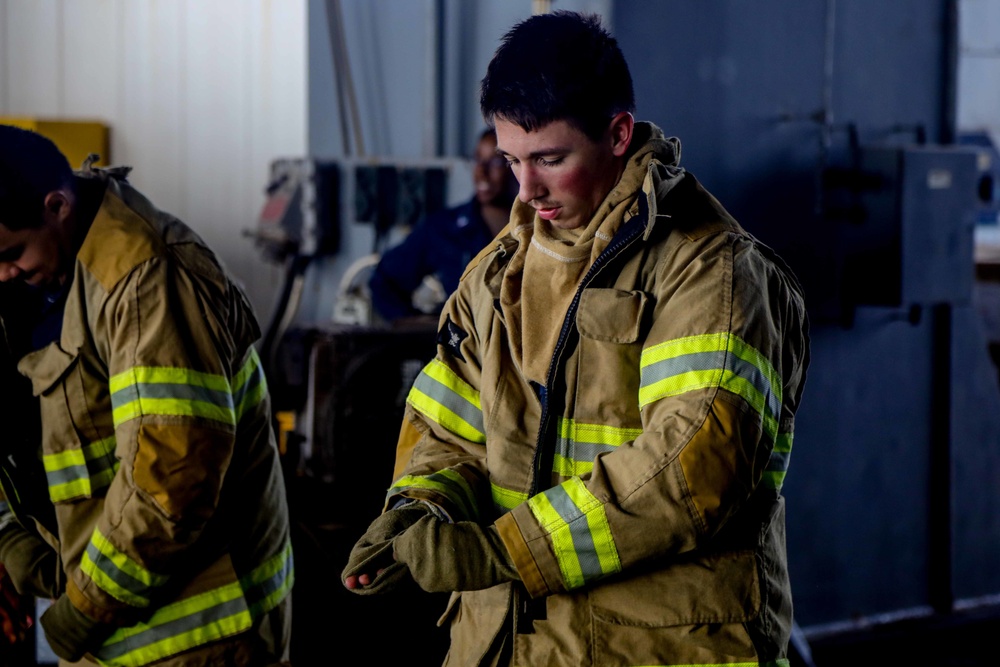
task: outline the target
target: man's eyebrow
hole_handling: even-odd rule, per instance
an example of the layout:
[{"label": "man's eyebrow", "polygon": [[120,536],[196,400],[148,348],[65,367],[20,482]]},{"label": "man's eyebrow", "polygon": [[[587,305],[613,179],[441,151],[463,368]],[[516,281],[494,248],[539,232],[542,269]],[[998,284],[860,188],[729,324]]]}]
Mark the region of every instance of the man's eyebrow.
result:
[{"label": "man's eyebrow", "polygon": [[[531,152],[527,157],[530,159],[534,159],[551,155],[568,153],[571,150],[567,147],[555,146]],[[504,156],[511,156],[512,154],[498,146],[496,150],[497,153]]]}]

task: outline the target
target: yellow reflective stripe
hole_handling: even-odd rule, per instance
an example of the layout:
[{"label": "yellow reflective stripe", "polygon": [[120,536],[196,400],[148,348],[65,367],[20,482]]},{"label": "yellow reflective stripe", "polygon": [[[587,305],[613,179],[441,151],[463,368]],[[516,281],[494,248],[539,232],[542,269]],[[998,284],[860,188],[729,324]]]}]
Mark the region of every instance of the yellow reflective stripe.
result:
[{"label": "yellow reflective stripe", "polygon": [[778,433],[768,463],[762,476],[762,482],[768,488],[780,491],[788,469],[793,441],[793,432]]},{"label": "yellow reflective stripe", "polygon": [[128,386],[142,383],[161,384],[180,384],[204,387],[218,391],[230,392],[230,385],[228,380],[222,375],[201,372],[183,368],[169,367],[148,367],[138,366],[110,377],[109,387],[112,394]]},{"label": "yellow reflective stripe", "polygon": [[[252,626],[252,619],[243,597],[243,591],[238,581],[167,605],[156,610],[147,622],[117,630],[104,644],[96,655],[103,664],[127,667],[137,667],[200,645],[247,630]],[[162,634],[161,630],[190,617],[202,622],[195,626],[177,633]],[[199,618],[207,612],[220,609],[225,610],[222,614],[210,620]]]},{"label": "yellow reflective stripe", "polygon": [[555,454],[553,460],[553,472],[563,477],[582,476],[590,474],[593,469],[593,461],[578,461],[563,456],[559,454]]},{"label": "yellow reflective stripe", "polygon": [[72,466],[85,465],[86,460],[83,449],[73,449],[61,452],[43,455],[43,464],[46,471],[58,471]]},{"label": "yellow reflective stripe", "polygon": [[181,416],[202,417],[229,424],[235,424],[235,415],[233,409],[227,409],[211,403],[174,399],[159,399],[141,398],[113,410],[113,419],[116,427],[125,422],[143,415]]},{"label": "yellow reflective stripe", "polygon": [[544,531],[549,534],[554,552],[567,590],[573,590],[601,577],[621,571],[621,563],[603,505],[586,487],[580,479],[573,478],[528,500],[530,509]]},{"label": "yellow reflective stripe", "polygon": [[132,606],[145,607],[149,605],[149,600],[152,590],[165,584],[169,578],[149,571],[120,551],[101,533],[99,529],[95,529],[81,562],[81,570],[100,588],[113,597]]},{"label": "yellow reflective stripe", "polygon": [[528,494],[501,487],[491,482],[491,492],[494,506],[503,513],[511,510],[524,502],[528,500]]},{"label": "yellow reflective stripe", "polygon": [[765,470],[762,474],[761,482],[765,487],[776,491],[780,491],[783,485],[784,480],[786,476],[786,471],[769,471]]},{"label": "yellow reflective stripe", "polygon": [[292,545],[289,540],[283,550],[268,560],[245,577],[240,580],[252,616],[256,617],[273,609],[290,591],[294,582],[294,568],[292,556]]},{"label": "yellow reflective stripe", "polygon": [[233,391],[237,422],[251,409],[260,404],[267,391],[266,377],[264,375],[256,349],[251,347],[247,361],[233,379]]},{"label": "yellow reflective stripe", "polygon": [[114,457],[115,437],[111,436],[91,443],[81,448],[43,455],[42,460],[46,474],[50,498],[55,503],[78,497],[91,496],[109,485],[119,466],[118,460]]},{"label": "yellow reflective stripe", "polygon": [[414,382],[406,401],[415,409],[444,428],[460,437],[475,443],[481,444],[485,443],[483,419],[479,393],[443,363],[435,359],[425,366]]},{"label": "yellow reflective stripe", "polygon": [[750,403],[762,418],[764,430],[772,442],[776,435],[782,400],[782,385],[780,377],[766,358],[758,351],[737,336],[726,332],[707,334],[668,341],[644,350],[641,359],[641,380],[639,394],[640,409],[659,399],[705,388],[719,386],[742,397]]},{"label": "yellow reflective stripe", "polygon": [[396,481],[390,488],[387,494],[387,498],[397,494],[405,493],[409,489],[421,489],[430,490],[443,495],[467,520],[476,520],[480,515],[475,493],[464,477],[454,470],[446,469],[424,476],[407,475]]},{"label": "yellow reflective stripe", "polygon": [[616,447],[631,441],[642,433],[642,428],[635,428],[619,427],[600,424],[582,423],[572,419],[559,418],[559,436],[580,443],[591,443]]},{"label": "yellow reflective stripe", "polygon": [[96,653],[101,664],[125,667],[138,667],[216,640],[243,632],[251,627],[254,620],[274,609],[287,595],[294,581],[294,571],[291,542],[286,542],[284,548],[240,580],[167,605],[155,611],[147,622],[117,630]]},{"label": "yellow reflective stripe", "polygon": [[772,393],[775,399],[771,407],[780,406],[781,401],[782,385],[780,377],[764,355],[737,336],[727,332],[705,334],[667,341],[646,349],[642,352],[640,365],[643,370],[643,379],[639,402],[643,406],[651,402],[647,396],[656,394],[647,378],[649,370],[658,365],[664,365],[666,372],[661,374],[660,380],[684,370],[722,370],[722,364],[713,364],[699,367],[699,362],[712,359],[712,353],[725,353],[725,367],[731,370],[737,369],[736,358],[760,372],[760,383]]},{"label": "yellow reflective stripe", "polygon": [[572,419],[560,418],[558,422],[558,438],[553,461],[553,472],[565,477],[587,475],[593,470],[593,462],[599,453],[612,451],[623,444],[632,441],[642,433],[642,429],[621,427],[598,424],[576,422]]},{"label": "yellow reflective stripe", "polygon": [[144,415],[159,415],[201,417],[233,425],[237,422],[231,389],[228,380],[224,376],[185,369],[162,367],[135,367],[126,372],[115,375],[109,381],[115,426]]}]

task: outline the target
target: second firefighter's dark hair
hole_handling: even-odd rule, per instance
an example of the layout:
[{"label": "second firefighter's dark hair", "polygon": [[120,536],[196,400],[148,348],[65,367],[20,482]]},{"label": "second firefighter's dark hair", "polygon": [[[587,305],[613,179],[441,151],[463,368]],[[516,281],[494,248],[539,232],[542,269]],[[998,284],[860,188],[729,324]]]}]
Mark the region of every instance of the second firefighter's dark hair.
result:
[{"label": "second firefighter's dark hair", "polygon": [[485,121],[492,126],[497,118],[513,123],[527,131],[533,131],[555,120],[565,120],[595,140],[600,137],[614,116],[623,111],[634,112],[634,93],[629,69],[617,42],[602,25],[599,16],[558,10],[552,13],[535,15],[517,24],[504,35],[481,83],[480,106]]},{"label": "second firefighter's dark hair", "polygon": [[73,172],[66,158],[51,140],[33,131],[9,125],[0,124],[0,223],[11,230],[16,230],[34,227],[42,223],[45,196],[50,192],[66,187],[72,187]]}]

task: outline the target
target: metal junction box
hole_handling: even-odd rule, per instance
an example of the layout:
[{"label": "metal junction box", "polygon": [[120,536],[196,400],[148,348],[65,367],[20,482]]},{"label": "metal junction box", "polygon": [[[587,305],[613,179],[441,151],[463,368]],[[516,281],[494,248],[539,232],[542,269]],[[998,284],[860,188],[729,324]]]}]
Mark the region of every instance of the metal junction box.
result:
[{"label": "metal junction box", "polygon": [[972,293],[974,226],[979,205],[978,190],[981,173],[976,152],[970,148],[935,146],[907,146],[862,149],[860,168],[865,186],[858,192],[859,216],[841,227],[844,280],[847,300],[855,304],[890,306],[908,306],[941,303],[970,303]]}]

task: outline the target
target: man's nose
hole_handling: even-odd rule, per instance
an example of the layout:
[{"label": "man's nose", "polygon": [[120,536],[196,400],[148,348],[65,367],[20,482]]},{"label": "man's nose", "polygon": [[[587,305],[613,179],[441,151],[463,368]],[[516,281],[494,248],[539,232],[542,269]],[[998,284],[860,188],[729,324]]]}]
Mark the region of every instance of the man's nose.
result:
[{"label": "man's nose", "polygon": [[524,203],[529,203],[540,196],[542,187],[540,180],[534,170],[527,166],[522,166],[518,178],[519,187],[518,198]]},{"label": "man's nose", "polygon": [[14,263],[4,263],[0,265],[0,282],[6,282],[15,278],[20,274],[20,270]]}]

